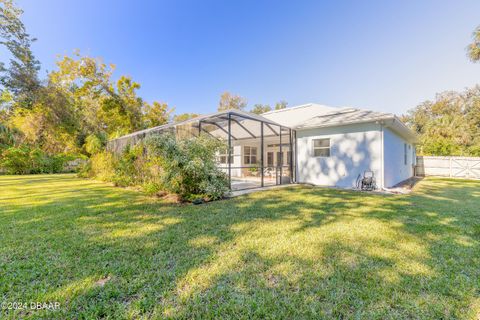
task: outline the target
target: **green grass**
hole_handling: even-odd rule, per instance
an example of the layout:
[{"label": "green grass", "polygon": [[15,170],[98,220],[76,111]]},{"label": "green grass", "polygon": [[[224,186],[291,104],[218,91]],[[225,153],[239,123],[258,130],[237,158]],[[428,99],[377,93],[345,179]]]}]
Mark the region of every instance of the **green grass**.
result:
[{"label": "green grass", "polygon": [[79,179],[72,175],[37,175],[33,176],[0,176],[0,302],[61,302],[60,311],[0,310],[0,318],[72,318],[81,319],[104,318],[284,318],[443,319],[450,318],[475,319],[480,316],[480,182],[442,179],[424,179],[412,194],[392,196],[299,186],[257,193],[198,206],[167,204],[131,191],[88,180]]}]

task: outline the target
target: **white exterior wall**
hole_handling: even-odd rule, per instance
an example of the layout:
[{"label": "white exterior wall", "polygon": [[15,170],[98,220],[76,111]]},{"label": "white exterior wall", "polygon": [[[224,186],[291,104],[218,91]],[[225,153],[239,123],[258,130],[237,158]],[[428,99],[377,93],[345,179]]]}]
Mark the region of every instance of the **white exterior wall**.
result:
[{"label": "white exterior wall", "polygon": [[[359,174],[363,176],[365,169],[374,171],[378,187],[381,187],[382,159],[382,145],[380,125],[372,123],[369,124],[359,124],[340,126],[328,128],[315,128],[311,129],[297,130],[297,181],[303,183],[310,183],[318,185],[345,187],[356,187],[356,181]],[[313,157],[313,139],[330,138],[330,157]]]},{"label": "white exterior wall", "polygon": [[[386,188],[391,187],[413,176],[413,168],[415,160],[415,146],[410,143],[389,129],[385,127],[383,132],[384,138],[384,183]],[[405,165],[404,145],[407,144],[407,152],[406,163]]]}]

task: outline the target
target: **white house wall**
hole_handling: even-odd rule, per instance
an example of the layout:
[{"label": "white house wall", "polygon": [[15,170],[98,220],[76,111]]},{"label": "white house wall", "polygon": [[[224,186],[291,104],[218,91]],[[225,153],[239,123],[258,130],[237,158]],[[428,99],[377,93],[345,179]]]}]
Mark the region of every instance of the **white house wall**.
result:
[{"label": "white house wall", "polygon": [[[382,149],[380,125],[374,124],[357,124],[327,128],[318,128],[299,130],[297,132],[297,181],[303,183],[310,183],[318,185],[345,187],[347,188],[356,186],[357,177],[363,174],[365,170],[373,170],[379,187],[381,183],[381,163]],[[313,139],[330,138],[330,157],[314,157],[313,152]]]},{"label": "white house wall", "polygon": [[[415,153],[414,146],[388,128],[384,128],[384,179],[386,187],[391,187],[413,176],[413,169],[415,158]],[[404,153],[405,143],[407,147],[407,161],[405,165]]]}]

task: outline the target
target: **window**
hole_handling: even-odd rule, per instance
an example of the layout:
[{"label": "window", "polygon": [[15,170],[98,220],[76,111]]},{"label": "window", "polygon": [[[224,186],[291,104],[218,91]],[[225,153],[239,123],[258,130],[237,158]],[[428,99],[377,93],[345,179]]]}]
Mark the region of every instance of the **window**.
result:
[{"label": "window", "polygon": [[282,166],[283,164],[283,152],[277,152],[277,166]]},{"label": "window", "polygon": [[244,164],[257,164],[257,148],[255,147],[244,146]]},{"label": "window", "polygon": [[291,151],[287,151],[287,165],[290,165],[291,161]]},{"label": "window", "polygon": [[274,153],[272,152],[268,152],[267,155],[267,166],[271,166],[270,167],[274,166]]},{"label": "window", "polygon": [[[225,150],[221,150],[217,157],[218,160],[217,161],[221,164],[227,164],[228,152],[228,151],[226,148]],[[232,155],[230,157],[230,163],[233,163],[233,152],[232,150]]]},{"label": "window", "polygon": [[325,138],[327,139],[314,139],[313,142],[313,153],[314,157],[330,157],[330,138]]},{"label": "window", "polygon": [[407,145],[405,142],[404,147],[404,165],[407,165]]}]

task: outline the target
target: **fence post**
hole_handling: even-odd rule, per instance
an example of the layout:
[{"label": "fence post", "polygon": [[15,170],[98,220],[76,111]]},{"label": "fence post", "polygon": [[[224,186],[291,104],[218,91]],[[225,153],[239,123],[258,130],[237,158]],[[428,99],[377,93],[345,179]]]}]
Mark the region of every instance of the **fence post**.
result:
[{"label": "fence post", "polygon": [[452,171],[452,158],[450,155],[449,160],[449,177],[451,178],[453,176]]}]

